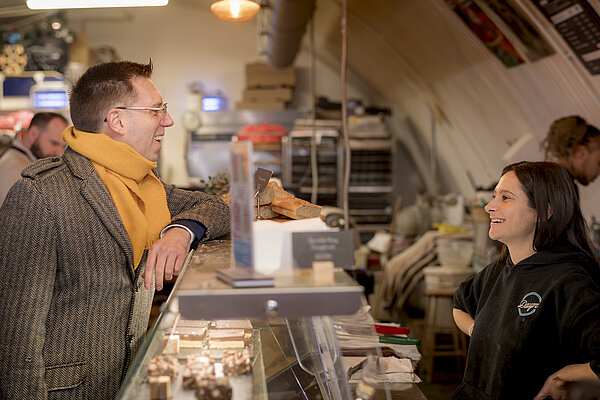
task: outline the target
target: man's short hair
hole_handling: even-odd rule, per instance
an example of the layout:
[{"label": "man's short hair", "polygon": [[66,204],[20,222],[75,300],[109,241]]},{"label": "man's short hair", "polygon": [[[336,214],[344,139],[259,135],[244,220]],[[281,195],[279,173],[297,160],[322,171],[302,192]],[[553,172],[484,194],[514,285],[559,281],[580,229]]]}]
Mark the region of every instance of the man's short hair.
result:
[{"label": "man's short hair", "polygon": [[129,61],[112,61],[94,65],[87,70],[78,80],[73,87],[70,94],[70,112],[74,127],[79,130],[89,132],[98,132],[109,109],[118,106],[128,106],[130,102],[136,100],[137,94],[132,83],[134,78],[140,76],[150,78],[153,68],[151,60],[148,64],[142,64]]},{"label": "man's short hair", "polygon": [[594,126],[588,124],[581,116],[569,116],[558,119],[551,124],[548,134],[542,143],[545,153],[545,158],[550,159],[567,158],[575,153],[578,147],[582,145],[586,146],[595,140],[600,139],[600,130]]},{"label": "man's short hair", "polygon": [[39,112],[34,115],[29,125],[29,129],[35,126],[41,131],[45,130],[47,126],[53,119],[57,118],[61,120],[68,125],[69,123],[67,119],[62,115],[58,113],[52,112]]}]

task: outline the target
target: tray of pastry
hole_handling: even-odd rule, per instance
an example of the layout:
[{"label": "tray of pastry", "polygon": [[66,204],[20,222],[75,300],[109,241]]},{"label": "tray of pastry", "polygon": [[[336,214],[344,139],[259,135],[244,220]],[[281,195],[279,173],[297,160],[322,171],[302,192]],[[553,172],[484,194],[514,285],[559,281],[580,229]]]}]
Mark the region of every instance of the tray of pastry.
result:
[{"label": "tray of pastry", "polygon": [[161,354],[149,359],[146,369],[146,377],[135,397],[155,400],[176,399],[246,400],[254,398],[253,364],[258,361],[254,355],[254,340],[253,327],[249,319],[207,321],[205,320],[189,320],[177,318],[174,323],[165,333],[162,339]]}]

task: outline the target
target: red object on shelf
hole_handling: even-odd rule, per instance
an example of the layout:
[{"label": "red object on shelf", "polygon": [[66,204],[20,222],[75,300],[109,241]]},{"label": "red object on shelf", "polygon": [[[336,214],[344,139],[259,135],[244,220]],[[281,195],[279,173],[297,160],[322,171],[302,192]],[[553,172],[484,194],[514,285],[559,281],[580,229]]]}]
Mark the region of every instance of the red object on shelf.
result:
[{"label": "red object on shelf", "polygon": [[389,334],[393,335],[398,334],[408,334],[410,333],[410,329],[408,327],[404,327],[387,325],[375,324],[374,326],[377,333],[380,334]]},{"label": "red object on shelf", "polygon": [[288,133],[283,126],[279,125],[264,123],[265,124],[249,125],[242,128],[237,135],[238,140],[243,141],[250,141],[254,143],[280,143],[282,137]]},{"label": "red object on shelf", "polygon": [[4,115],[0,115],[0,128],[14,129],[15,127],[19,125],[23,128],[28,128],[34,113],[29,110],[22,110],[16,111]]},{"label": "red object on shelf", "polygon": [[241,141],[250,141],[254,143],[277,143],[281,142],[281,136],[265,135],[237,135],[238,140]]},{"label": "red object on shelf", "polygon": [[275,124],[262,123],[264,124],[247,125],[240,130],[239,134],[274,134],[285,135],[287,132],[285,128],[281,125]]}]

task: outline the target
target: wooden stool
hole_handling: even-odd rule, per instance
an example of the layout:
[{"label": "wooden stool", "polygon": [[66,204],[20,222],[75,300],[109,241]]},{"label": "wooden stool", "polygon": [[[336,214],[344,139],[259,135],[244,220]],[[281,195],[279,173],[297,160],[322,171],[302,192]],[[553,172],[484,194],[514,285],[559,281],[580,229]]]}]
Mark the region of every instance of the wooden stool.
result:
[{"label": "wooden stool", "polygon": [[[444,297],[452,299],[455,289],[451,288],[439,289],[429,288],[424,290],[424,295],[427,296],[427,305],[423,349],[423,362],[425,378],[425,382],[431,383],[433,375],[433,367],[434,357],[439,356],[452,356],[456,357],[458,370],[461,371],[463,361],[466,356],[466,341],[465,334],[459,330],[457,326],[453,323],[451,329],[437,326],[438,301]],[[452,344],[437,344],[437,333],[450,333],[452,337]]]}]

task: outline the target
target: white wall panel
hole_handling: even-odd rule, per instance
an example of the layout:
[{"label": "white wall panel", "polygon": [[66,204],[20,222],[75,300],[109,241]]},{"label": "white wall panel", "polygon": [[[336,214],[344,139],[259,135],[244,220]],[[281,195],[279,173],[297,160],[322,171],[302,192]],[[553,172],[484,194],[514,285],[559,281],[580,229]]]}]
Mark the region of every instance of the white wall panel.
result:
[{"label": "white wall panel", "polygon": [[[518,138],[530,133],[542,141],[552,120],[566,115],[579,114],[596,125],[600,121],[598,97],[599,78],[590,76],[572,55],[550,25],[533,12],[535,20],[556,50],[555,54],[534,62],[530,62],[507,69],[456,15],[440,0],[388,0],[364,1],[350,1],[349,55],[351,71],[375,90],[378,96],[385,101],[396,105],[413,121],[424,141],[431,144],[431,110],[428,106],[432,98],[440,105],[447,120],[440,121],[437,132],[440,154],[440,171],[444,191],[463,191],[468,197],[474,193],[465,174],[468,169],[480,185],[488,185],[499,178],[498,174],[504,165],[503,155]],[[600,215],[599,201],[594,200],[599,189],[584,191],[591,198],[581,203],[587,215]],[[339,37],[331,36],[321,45],[331,50],[339,46]],[[320,10],[330,7],[340,7],[340,2],[320,0]],[[539,157],[539,145],[531,142],[531,158]],[[427,153],[416,156],[426,158]],[[424,170],[421,176],[429,176]]]}]

